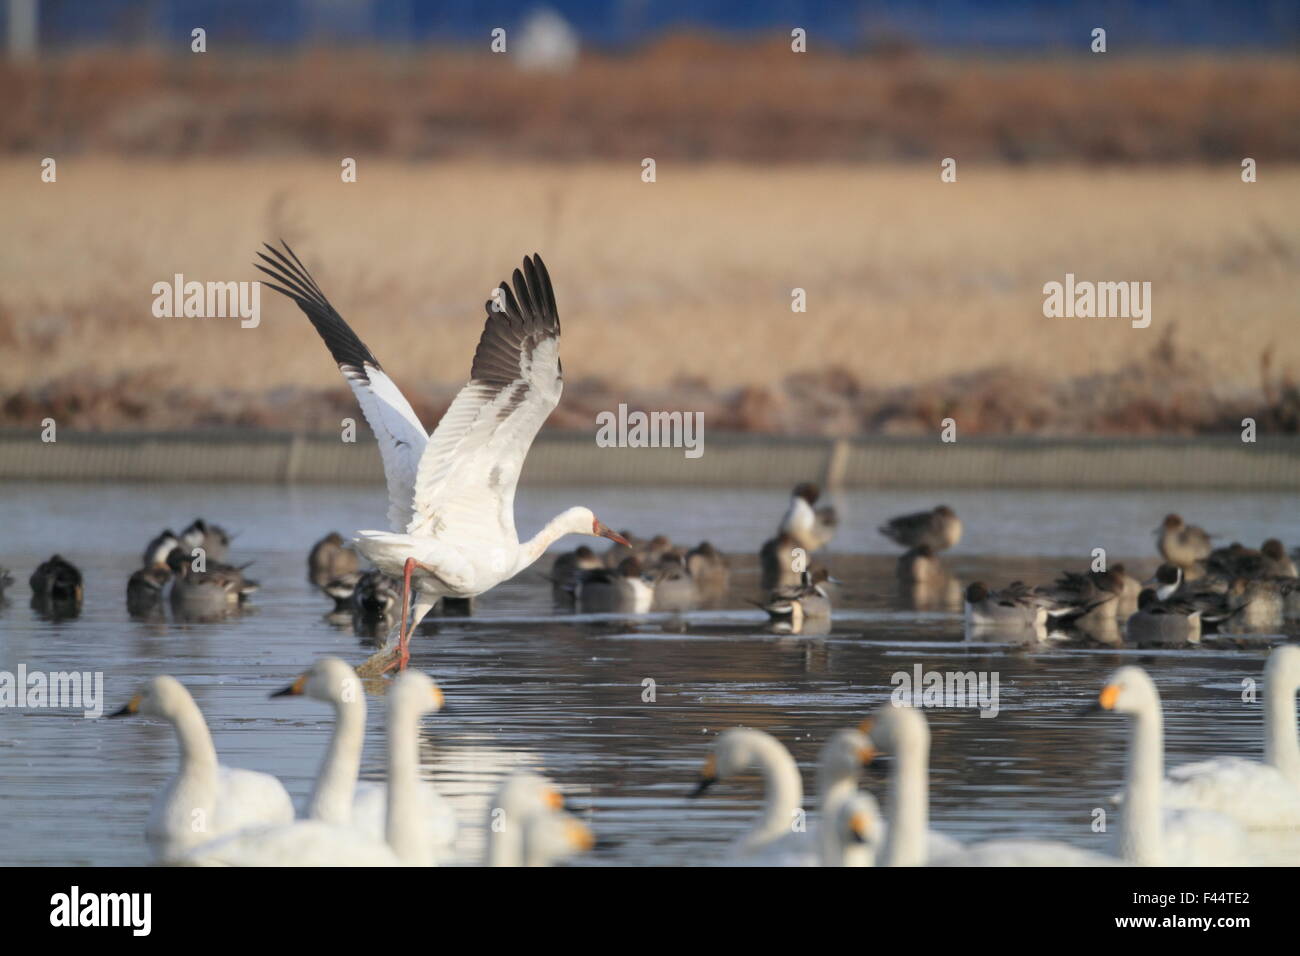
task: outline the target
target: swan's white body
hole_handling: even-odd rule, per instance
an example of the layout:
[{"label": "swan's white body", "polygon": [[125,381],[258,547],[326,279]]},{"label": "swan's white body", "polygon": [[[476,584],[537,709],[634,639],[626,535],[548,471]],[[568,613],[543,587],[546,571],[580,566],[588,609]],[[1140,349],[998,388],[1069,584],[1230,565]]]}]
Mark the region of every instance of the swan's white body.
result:
[{"label": "swan's white body", "polygon": [[1264,682],[1265,736],[1265,761],[1261,763],[1234,756],[1225,756],[1180,766],[1170,771],[1162,790],[1162,801],[1167,807],[1198,808],[1222,813],[1251,828],[1300,828],[1300,740],[1297,736],[1296,692],[1300,682],[1300,646],[1284,645],[1273,650],[1266,666]]},{"label": "swan's white body", "polygon": [[[304,818],[339,826],[351,826],[372,840],[381,843],[385,837],[388,791],[386,784],[367,781],[357,782],[366,722],[366,706],[363,686],[355,671],[342,659],[327,657],[319,660],[293,684],[275,696],[306,696],[331,705],[335,713],[335,727],[314,786],[303,808]],[[421,813],[430,823],[435,847],[448,848],[454,840],[457,828],[454,810],[427,781],[419,781]]]},{"label": "swan's white body", "polygon": [[1113,672],[1100,696],[1101,708],[1132,716],[1122,813],[1114,847],[1123,861],[1142,866],[1203,866],[1244,864],[1245,834],[1233,820],[1220,814],[1203,810],[1162,808],[1163,756],[1163,719],[1159,693],[1146,671],[1131,665]]},{"label": "swan's white body", "polygon": [[196,846],[220,836],[254,825],[286,823],[293,819],[293,803],[281,782],[271,774],[220,766],[211,736],[202,714],[188,691],[170,675],[153,678],[143,691],[113,716],[138,713],[161,718],[171,723],[181,751],[178,772],[155,794],[146,826],[146,839],[157,862],[172,862]]},{"label": "swan's white body", "polygon": [[389,529],[358,531],[354,546],[381,571],[400,578],[409,569],[416,602],[408,634],[399,636],[404,665],[405,641],[441,597],[471,598],[510,578],[535,562],[552,542],[570,533],[622,539],[598,522],[588,508],[572,508],[556,517],[528,542],[519,542],[514,522],[514,496],[523,461],[539,429],[559,401],[562,390],[558,313],[551,281],[540,256],[527,257],[513,276],[513,288],[501,282],[498,298],[486,304],[487,318],[472,365],[470,381],[462,388],[433,432],[428,434],[414,410],[365,345],[330,304],[305,268],[286,244],[285,254],[268,246],[258,268],[277,281],[270,286],[293,299],[314,324],[353,391],[379,445],[387,483]]},{"label": "swan's white body", "polygon": [[384,841],[376,840],[355,827],[305,819],[280,826],[251,828],[199,847],[183,858],[186,864],[201,866],[429,866],[435,863],[430,823],[424,817],[419,785],[418,729],[421,715],[439,710],[443,696],[431,679],[416,671],[405,671],[394,681],[388,697],[388,790]]}]

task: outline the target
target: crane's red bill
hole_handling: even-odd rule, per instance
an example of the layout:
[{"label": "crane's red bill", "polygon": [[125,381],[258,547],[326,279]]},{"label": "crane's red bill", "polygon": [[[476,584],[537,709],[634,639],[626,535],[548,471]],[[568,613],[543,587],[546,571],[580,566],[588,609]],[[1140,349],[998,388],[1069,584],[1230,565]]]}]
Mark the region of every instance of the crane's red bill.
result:
[{"label": "crane's red bill", "polygon": [[593,520],[593,533],[597,536],[607,538],[618,543],[626,547],[631,547],[630,542],[622,536],[605,525],[598,520]]}]

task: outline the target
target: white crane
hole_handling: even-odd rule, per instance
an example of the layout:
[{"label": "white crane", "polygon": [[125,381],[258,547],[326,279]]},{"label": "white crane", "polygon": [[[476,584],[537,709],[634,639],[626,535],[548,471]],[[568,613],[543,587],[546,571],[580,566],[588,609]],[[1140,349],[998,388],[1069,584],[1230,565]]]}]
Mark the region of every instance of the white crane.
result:
[{"label": "white crane", "polygon": [[[387,483],[389,531],[358,530],[354,545],[377,569],[403,579],[402,617],[394,658],[385,668],[405,669],[414,628],[442,597],[472,598],[531,566],[554,540],[569,534],[597,536],[628,544],[584,507],[572,507],[551,520],[530,540],[519,542],[514,523],[514,497],[520,470],[537,432],[557,404],[562,390],[558,314],[551,281],[540,256],[525,257],[510,286],[502,282],[497,299],[486,302],[487,319],[473,361],[470,376],[433,432],[427,435],[412,407],[369,350],[329,302],[292,250],[283,242],[284,252],[267,245],[258,268],[276,281],[267,285],[293,299],[317,329],[354,393],[379,444]],[[406,626],[414,586],[414,609]]]}]

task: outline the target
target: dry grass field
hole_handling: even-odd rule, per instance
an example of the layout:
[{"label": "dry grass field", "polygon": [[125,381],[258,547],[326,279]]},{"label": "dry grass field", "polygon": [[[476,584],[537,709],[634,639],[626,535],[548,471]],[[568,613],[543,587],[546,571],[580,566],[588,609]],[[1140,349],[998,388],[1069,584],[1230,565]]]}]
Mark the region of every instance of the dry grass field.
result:
[{"label": "dry grass field", "polygon": [[[465,378],[488,292],[528,252],[541,251],[555,279],[564,325],[565,370],[578,420],[559,415],[558,424],[589,422],[583,402],[729,403],[737,427],[910,430],[880,414],[893,402],[921,406],[922,419],[990,391],[1000,409],[966,409],[977,431],[1183,428],[1176,410],[1125,422],[1096,407],[1126,388],[1157,406],[1182,389],[1180,401],[1263,402],[1261,360],[1276,385],[1300,374],[1300,169],[1263,166],[1256,184],[1242,184],[1236,166],[1109,169],[960,165],[956,184],[941,184],[937,168],[659,164],[657,183],[642,183],[637,158],[621,164],[419,164],[361,159],[357,184],[343,184],[334,162],[292,160],[159,162],[71,158],[59,162],[57,184],[41,183],[34,159],[0,164],[6,211],[0,258],[0,389],[8,425],[54,406],[89,427],[237,422],[290,425],[301,410],[275,411],[301,389],[342,391],[327,354],[295,307],[263,288],[261,326],[244,330],[235,319],[154,318],[151,286],[178,273],[197,281],[256,279],[252,256],[262,241],[282,237],[292,243],[332,300],[401,383],[434,408]],[[1044,318],[1042,285],[1069,272],[1081,279],[1151,281],[1153,320],[1145,330],[1120,319]],[[791,289],[807,290],[807,314],[791,311]],[[1199,404],[1190,428],[1211,425]]]}]

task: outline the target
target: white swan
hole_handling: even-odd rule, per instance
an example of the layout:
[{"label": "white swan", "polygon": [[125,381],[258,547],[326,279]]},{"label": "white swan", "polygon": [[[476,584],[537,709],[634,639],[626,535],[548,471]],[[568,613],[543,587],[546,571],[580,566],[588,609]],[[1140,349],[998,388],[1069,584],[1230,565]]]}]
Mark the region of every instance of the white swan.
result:
[{"label": "white swan", "polygon": [[698,785],[689,797],[698,797],[714,784],[753,768],[758,768],[764,782],[763,808],[750,830],[739,838],[732,849],[732,855],[741,861],[760,862],[766,865],[810,865],[816,862],[816,846],[805,830],[795,828],[803,822],[803,788],[797,765],[785,747],[772,736],[762,731],[744,728],[733,728],[722,733],[715,740],[712,754],[706,759]]},{"label": "white swan", "polygon": [[924,864],[946,866],[1062,866],[1109,865],[1119,862],[1059,842],[1040,840],[996,840],[965,847],[956,841],[928,829],[928,787],[929,733],[927,721],[918,710],[886,704],[863,726],[874,746],[895,756],[891,784],[890,811],[884,850],[878,862],[885,866],[915,866]]},{"label": "white swan", "polygon": [[595,842],[591,831],[577,819],[563,811],[564,800],[546,778],[530,773],[515,773],[500,785],[489,805],[486,820],[488,836],[484,862],[486,866],[514,867],[521,866],[542,867],[572,854],[589,851]]},{"label": "white swan", "polygon": [[861,767],[875,757],[869,739],[857,729],[837,730],[820,751],[817,773],[820,817],[817,830],[821,864],[825,866],[871,866],[884,834],[878,806],[872,795],[858,790],[858,779]]},{"label": "white swan", "polygon": [[424,805],[420,795],[418,739],[420,717],[441,708],[443,695],[431,678],[414,670],[405,670],[393,681],[388,697],[388,785],[385,841],[377,841],[353,827],[306,819],[283,825],[247,829],[194,849],[182,862],[192,865],[217,866],[427,866],[435,864],[430,824],[422,815]]},{"label": "white swan", "polygon": [[[271,696],[305,696],[331,705],[335,712],[335,729],[312,791],[304,807],[304,818],[342,826],[352,826],[376,842],[384,841],[387,809],[387,788],[385,784],[367,781],[357,782],[366,722],[366,705],[363,684],[350,665],[337,657],[326,657],[319,660],[293,683]],[[421,781],[419,787],[423,803],[422,813],[429,822],[435,846],[445,849],[453,843],[457,827],[454,810],[427,781]]]},{"label": "white swan", "polygon": [[1222,814],[1196,809],[1162,809],[1163,757],[1163,719],[1159,694],[1149,675],[1141,667],[1125,666],[1112,673],[1097,700],[1102,710],[1131,715],[1133,720],[1128,751],[1128,764],[1117,848],[1124,861],[1140,865],[1234,865],[1246,862],[1241,856],[1246,837],[1238,824]]},{"label": "white swan", "polygon": [[220,766],[211,736],[201,712],[187,690],[172,676],[153,677],[125,706],[108,716],[117,717],[139,714],[161,718],[172,724],[180,749],[179,770],[153,798],[145,835],[157,862],[171,862],[199,844],[252,825],[289,823],[294,815],[292,802],[282,783],[270,774]]},{"label": "white swan", "polygon": [[1265,714],[1263,763],[1232,756],[1224,756],[1180,766],[1170,771],[1163,785],[1162,800],[1166,807],[1198,808],[1220,812],[1251,828],[1300,828],[1300,740],[1297,736],[1296,693],[1300,683],[1300,646],[1284,645],[1273,650],[1266,664],[1263,689]]},{"label": "white swan", "polygon": [[928,788],[929,732],[925,718],[913,709],[886,705],[878,710],[875,717],[864,721],[860,729],[865,734],[872,749],[892,753],[895,757],[891,774],[888,822],[884,826],[884,844],[876,859],[876,866],[917,866],[937,857],[948,855],[961,850],[961,843],[928,828]]}]

